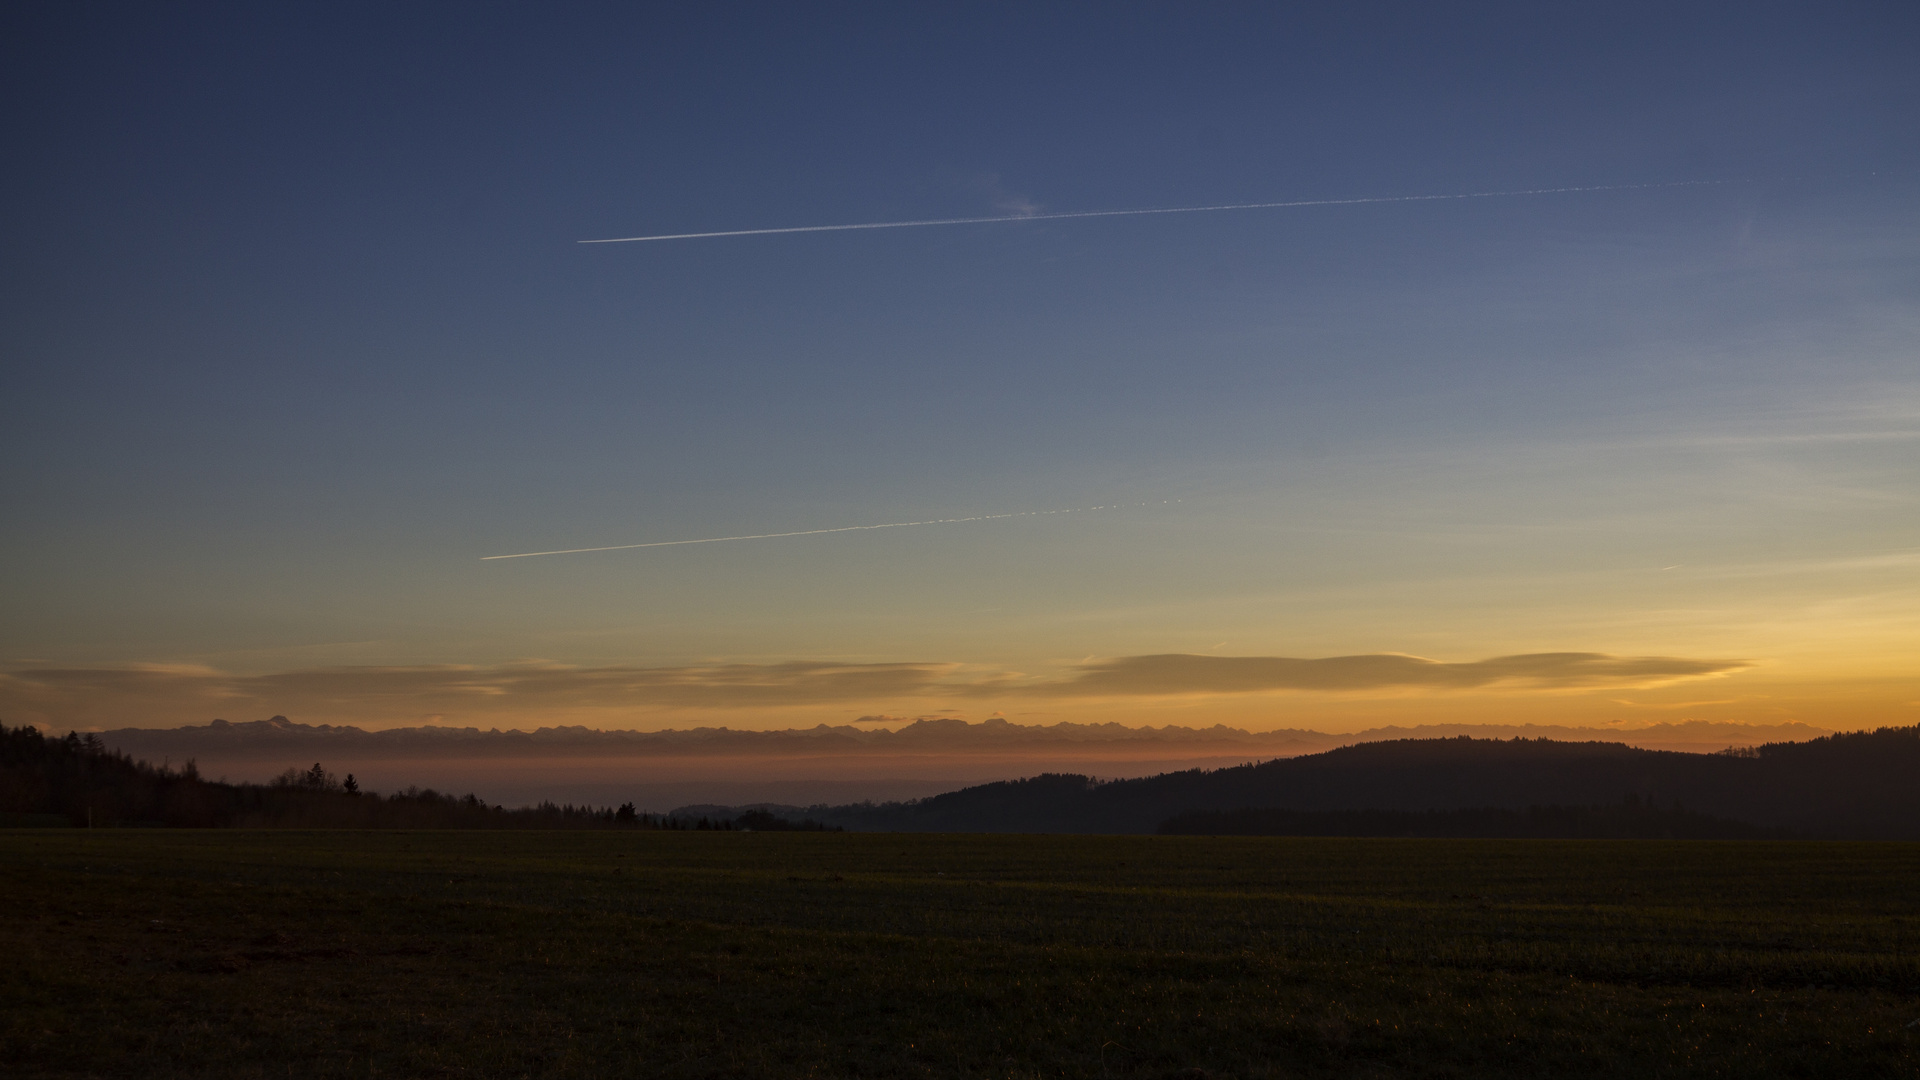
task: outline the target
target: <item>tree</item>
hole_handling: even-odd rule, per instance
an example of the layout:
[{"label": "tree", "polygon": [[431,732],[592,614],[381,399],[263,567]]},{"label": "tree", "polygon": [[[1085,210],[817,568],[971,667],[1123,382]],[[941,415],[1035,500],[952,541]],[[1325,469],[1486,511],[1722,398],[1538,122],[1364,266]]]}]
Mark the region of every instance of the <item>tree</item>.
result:
[{"label": "tree", "polygon": [[635,806],[631,801],[621,805],[615,815],[616,823],[623,826],[630,826],[635,825],[637,813]]},{"label": "tree", "polygon": [[359,792],[359,786],[353,774],[349,773],[346,777],[342,785],[343,790],[350,795],[357,795]]},{"label": "tree", "polygon": [[325,770],[321,764],[317,762],[309,769],[304,771],[292,766],[272,780],[272,786],[280,788],[291,788],[327,792],[341,790],[341,786],[333,774]]}]

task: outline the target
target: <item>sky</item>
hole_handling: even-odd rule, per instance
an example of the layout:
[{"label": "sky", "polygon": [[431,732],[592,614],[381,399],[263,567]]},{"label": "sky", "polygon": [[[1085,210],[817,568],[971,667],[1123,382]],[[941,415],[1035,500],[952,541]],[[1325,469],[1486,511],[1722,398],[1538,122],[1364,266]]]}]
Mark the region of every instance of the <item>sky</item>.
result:
[{"label": "sky", "polygon": [[[0,14],[0,228],[0,721],[106,728],[286,717],[311,724],[777,728],[932,717],[1341,730],[1418,723],[1801,722],[1832,729],[1920,723],[1920,12],[1907,4],[782,5],[10,3]],[[978,216],[1035,220],[615,244],[579,240]],[[1570,189],[1551,193],[1090,218],[1052,213]],[[772,533],[811,534],[499,560],[487,556]]]}]

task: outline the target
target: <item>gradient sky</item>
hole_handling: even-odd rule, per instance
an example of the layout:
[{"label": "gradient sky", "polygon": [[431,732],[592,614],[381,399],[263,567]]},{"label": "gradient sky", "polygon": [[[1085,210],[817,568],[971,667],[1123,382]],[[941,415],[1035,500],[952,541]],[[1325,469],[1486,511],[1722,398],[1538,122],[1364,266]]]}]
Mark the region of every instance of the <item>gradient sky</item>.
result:
[{"label": "gradient sky", "polygon": [[[10,5],[0,15],[4,372],[0,409],[0,719],[128,727],[287,715],[314,723],[789,727],[881,714],[1342,729],[1430,721],[1633,723],[1694,718],[1841,727],[1920,722],[1920,11],[1910,4],[1106,5]],[[589,237],[910,219],[1587,186],[1682,185],[1536,196],[589,246]],[[1111,505],[1114,509],[900,529],[501,561],[482,555]],[[1365,658],[1345,665],[1213,664],[1167,657]]]}]

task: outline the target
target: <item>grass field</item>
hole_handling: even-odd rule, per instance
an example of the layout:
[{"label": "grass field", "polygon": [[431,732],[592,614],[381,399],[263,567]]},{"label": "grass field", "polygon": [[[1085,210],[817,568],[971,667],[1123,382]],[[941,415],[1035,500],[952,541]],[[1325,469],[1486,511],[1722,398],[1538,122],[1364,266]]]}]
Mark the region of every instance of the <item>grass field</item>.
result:
[{"label": "grass field", "polygon": [[604,832],[288,832],[40,829],[0,832],[2,1071],[13,1076],[1213,1076],[1920,1076],[1920,845]]}]

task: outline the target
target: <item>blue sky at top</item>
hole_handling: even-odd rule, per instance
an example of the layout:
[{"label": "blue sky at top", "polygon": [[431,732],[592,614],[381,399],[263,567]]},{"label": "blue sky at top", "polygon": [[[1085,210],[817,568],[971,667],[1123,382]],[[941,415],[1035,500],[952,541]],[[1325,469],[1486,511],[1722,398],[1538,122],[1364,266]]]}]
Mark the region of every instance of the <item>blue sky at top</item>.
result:
[{"label": "blue sky at top", "polygon": [[[67,663],[194,662],[243,671],[328,663],[908,659],[1036,667],[1117,653],[1412,651],[1458,659],[1547,648],[1811,657],[1819,648],[1755,626],[1851,619],[1869,656],[1893,653],[1915,610],[1897,581],[1770,570],[1766,589],[1727,583],[1747,569],[1892,557],[1914,549],[1920,74],[1909,5],[743,5],[45,5],[14,5],[5,17],[4,465],[0,465],[9,658]],[[1694,181],[1720,184],[1513,198],[585,247],[575,240],[642,233],[1057,211]],[[490,553],[1113,503],[1155,504],[1099,516],[533,564],[479,564]],[[1719,568],[1684,585],[1605,577],[1672,565]]]}]

